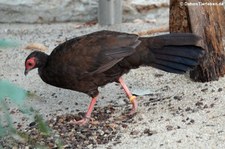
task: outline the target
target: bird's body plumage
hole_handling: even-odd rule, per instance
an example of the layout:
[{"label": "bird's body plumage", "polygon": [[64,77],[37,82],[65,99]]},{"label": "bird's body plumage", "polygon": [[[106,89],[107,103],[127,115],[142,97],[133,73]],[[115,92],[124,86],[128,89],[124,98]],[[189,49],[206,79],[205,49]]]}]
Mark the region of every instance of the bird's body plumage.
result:
[{"label": "bird's body plumage", "polygon": [[93,97],[99,94],[97,90],[98,86],[102,86],[110,82],[113,82],[118,80],[120,76],[127,72],[128,72],[128,66],[126,69],[125,63],[121,61],[126,57],[131,55],[136,52],[135,49],[140,43],[136,35],[114,32],[106,31],[98,32],[91,34],[72,39],[62,44],[55,48],[49,56],[47,62],[45,66],[39,69],[39,74],[43,81],[49,84],[59,87],[78,91],[86,93]]},{"label": "bird's body plumage", "polygon": [[[54,86],[86,93],[92,97],[95,97],[98,93],[98,87],[114,81],[118,81],[119,77],[133,68],[137,68],[141,65],[149,65],[158,68],[177,73],[185,72],[187,68],[182,65],[182,62],[185,58],[181,56],[189,53],[190,57],[186,63],[194,63],[191,65],[196,65],[200,50],[193,46],[198,38],[192,35],[194,34],[189,35],[185,34],[172,35],[170,34],[147,38],[139,38],[137,35],[117,32],[109,31],[100,31],[69,40],[58,46],[57,46],[47,58],[47,61],[44,67],[39,68],[39,74],[43,81]],[[177,56],[178,52],[181,52],[180,63],[175,64],[170,62]],[[172,49],[175,56],[171,55],[169,61],[162,61],[163,59],[169,59],[167,54],[171,54]],[[172,65],[177,68],[168,67],[164,65],[159,65],[162,63],[166,63]],[[194,54],[196,55],[195,60],[191,60]],[[194,47],[196,50],[189,50]],[[182,69],[181,71],[177,69],[178,68]]]}]

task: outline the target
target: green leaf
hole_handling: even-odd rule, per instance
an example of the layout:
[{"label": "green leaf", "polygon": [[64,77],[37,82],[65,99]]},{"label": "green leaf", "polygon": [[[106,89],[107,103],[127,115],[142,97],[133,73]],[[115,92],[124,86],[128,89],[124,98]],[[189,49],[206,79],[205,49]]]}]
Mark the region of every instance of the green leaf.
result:
[{"label": "green leaf", "polygon": [[0,101],[1,101],[6,97],[8,97],[17,104],[19,104],[23,103],[24,100],[26,96],[27,92],[19,87],[16,86],[8,81],[4,80],[0,80]]},{"label": "green leaf", "polygon": [[38,129],[38,130],[44,134],[44,135],[48,136],[50,133],[51,132],[49,127],[48,126],[44,121],[42,117],[42,116],[37,113],[35,116],[35,122],[37,123]]}]

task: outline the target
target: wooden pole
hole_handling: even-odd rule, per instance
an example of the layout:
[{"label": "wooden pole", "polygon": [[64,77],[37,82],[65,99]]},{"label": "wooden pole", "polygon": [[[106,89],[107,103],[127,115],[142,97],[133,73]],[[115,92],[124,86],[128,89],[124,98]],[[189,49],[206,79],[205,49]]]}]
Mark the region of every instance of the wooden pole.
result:
[{"label": "wooden pole", "polygon": [[115,24],[122,23],[122,0],[99,0],[98,15],[98,20],[100,25],[111,25]]},{"label": "wooden pole", "polygon": [[225,20],[225,16],[224,9],[223,5],[219,5],[223,0],[170,0],[170,23],[169,21],[170,28],[170,32],[192,32],[202,37],[203,41],[198,44],[206,49],[206,55],[197,68],[190,72],[190,76],[193,80],[198,81],[205,82],[209,81],[218,80],[220,76],[224,76],[225,72],[225,54],[223,45],[222,40],[223,31],[224,27],[223,24]]}]

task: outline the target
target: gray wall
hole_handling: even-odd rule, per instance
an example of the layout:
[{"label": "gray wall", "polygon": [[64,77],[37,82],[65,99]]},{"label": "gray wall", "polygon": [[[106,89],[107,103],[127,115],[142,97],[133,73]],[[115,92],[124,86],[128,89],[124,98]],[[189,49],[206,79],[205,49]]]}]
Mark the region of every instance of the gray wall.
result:
[{"label": "gray wall", "polygon": [[[0,22],[13,23],[11,22],[30,23],[40,23],[57,22],[76,21],[80,21],[82,22],[97,19],[97,14],[98,0],[48,0],[50,1],[44,0],[0,0]],[[149,15],[145,12],[140,12],[139,7],[152,4],[158,6],[162,3],[167,3],[168,5],[169,0],[130,0],[123,0],[123,20],[129,20],[137,18],[145,17],[145,15]]]}]

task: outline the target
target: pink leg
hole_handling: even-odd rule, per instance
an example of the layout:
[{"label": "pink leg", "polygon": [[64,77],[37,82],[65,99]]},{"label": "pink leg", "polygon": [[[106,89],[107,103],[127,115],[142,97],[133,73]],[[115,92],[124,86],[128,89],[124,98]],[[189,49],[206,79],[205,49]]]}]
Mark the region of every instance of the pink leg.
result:
[{"label": "pink leg", "polygon": [[122,78],[121,76],[119,79],[119,81],[125,92],[127,96],[132,104],[132,109],[129,114],[131,115],[135,113],[137,109],[138,105],[137,103],[136,96],[133,96],[131,92],[129,90]]},{"label": "pink leg", "polygon": [[93,98],[92,99],[89,105],[88,110],[86,113],[85,117],[82,119],[78,121],[75,120],[70,123],[76,124],[83,125],[85,125],[88,121],[90,118],[91,120],[91,114],[92,112],[97,99],[97,96]]}]

